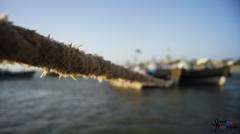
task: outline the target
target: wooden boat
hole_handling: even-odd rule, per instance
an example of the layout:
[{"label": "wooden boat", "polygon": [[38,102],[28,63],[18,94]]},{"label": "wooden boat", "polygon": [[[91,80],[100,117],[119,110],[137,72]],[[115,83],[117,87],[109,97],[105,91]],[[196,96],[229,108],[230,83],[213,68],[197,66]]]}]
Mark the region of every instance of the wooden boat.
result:
[{"label": "wooden boat", "polygon": [[207,84],[218,85],[223,86],[225,83],[227,75],[228,77],[229,71],[229,67],[223,67],[221,68],[211,69],[193,70],[182,70],[182,74],[180,78],[180,83],[181,85],[188,84]]},{"label": "wooden boat", "polygon": [[5,80],[20,79],[28,79],[32,78],[35,72],[35,71],[20,72],[13,72],[0,70],[0,80]]},{"label": "wooden boat", "polygon": [[180,77],[181,77],[182,70],[180,68],[174,67],[172,68],[167,68],[163,69],[161,68],[157,68],[154,70],[148,70],[146,71],[148,75],[150,75],[156,78],[162,79],[165,80],[171,80],[173,81],[173,85],[178,85]]},{"label": "wooden boat", "polygon": [[180,85],[195,84],[200,84],[217,85],[222,86],[224,85],[226,81],[226,77],[229,77],[230,72],[230,68],[228,66],[226,67],[219,68],[205,69],[199,69],[201,70],[194,69],[190,70],[175,68],[164,68],[166,69],[160,68],[156,68],[153,70],[147,71],[148,74],[157,78],[167,80],[173,79],[175,85],[180,84]]}]

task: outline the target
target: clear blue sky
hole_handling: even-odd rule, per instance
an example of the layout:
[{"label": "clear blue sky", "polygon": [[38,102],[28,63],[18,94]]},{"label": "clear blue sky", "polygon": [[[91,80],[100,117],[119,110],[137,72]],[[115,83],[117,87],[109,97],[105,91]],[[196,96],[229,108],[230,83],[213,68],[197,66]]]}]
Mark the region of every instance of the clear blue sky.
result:
[{"label": "clear blue sky", "polygon": [[142,49],[142,55],[139,57],[143,60],[150,59],[154,56],[158,58],[163,58],[166,54],[167,47],[171,49],[171,53],[173,57],[184,57],[189,58],[208,57],[216,59],[225,58],[240,58],[240,0],[78,0],[37,0],[0,0],[0,11],[9,15],[10,20],[16,24],[30,28],[35,29],[42,34],[46,35],[50,34],[54,39],[65,42],[70,42],[82,45],[82,49],[90,53],[95,53],[102,56],[107,59],[117,63],[123,63],[128,59],[132,60],[137,48]]}]

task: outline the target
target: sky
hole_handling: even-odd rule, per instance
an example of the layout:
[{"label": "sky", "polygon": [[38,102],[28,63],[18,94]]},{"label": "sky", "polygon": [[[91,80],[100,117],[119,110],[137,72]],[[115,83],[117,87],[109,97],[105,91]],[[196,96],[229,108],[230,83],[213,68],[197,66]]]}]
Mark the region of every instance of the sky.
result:
[{"label": "sky", "polygon": [[106,60],[110,60],[116,63],[123,64],[127,60],[133,61],[136,54],[135,50],[139,49],[143,52],[137,57],[141,61],[149,60],[154,57],[158,59],[164,58],[168,52],[174,58],[180,58],[184,57],[189,59],[207,57],[212,59],[233,58],[240,58],[240,0],[77,0],[0,0],[0,13],[5,13],[14,24],[37,30],[40,34],[49,35],[56,40],[68,43],[72,43],[88,53],[92,53],[103,56]]}]

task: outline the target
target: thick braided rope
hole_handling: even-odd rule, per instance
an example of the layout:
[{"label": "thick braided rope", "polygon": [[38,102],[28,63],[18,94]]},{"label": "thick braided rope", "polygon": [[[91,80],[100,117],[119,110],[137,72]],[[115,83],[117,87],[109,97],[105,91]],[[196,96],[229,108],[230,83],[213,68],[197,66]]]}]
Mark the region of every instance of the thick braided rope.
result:
[{"label": "thick braided rope", "polygon": [[59,74],[59,75],[75,77],[76,76],[89,76],[102,78],[112,80],[121,79],[134,82],[153,83],[163,87],[170,86],[169,82],[162,80],[156,79],[152,77],[139,74],[140,73],[133,72],[121,66],[113,64],[109,61],[103,59],[102,57],[86,53],[70,45],[65,45],[65,44],[43,36],[37,33],[33,30],[29,30],[19,26],[16,26],[4,19],[0,21],[0,61],[14,62],[21,63],[37,67],[43,68],[47,72],[52,71]]}]

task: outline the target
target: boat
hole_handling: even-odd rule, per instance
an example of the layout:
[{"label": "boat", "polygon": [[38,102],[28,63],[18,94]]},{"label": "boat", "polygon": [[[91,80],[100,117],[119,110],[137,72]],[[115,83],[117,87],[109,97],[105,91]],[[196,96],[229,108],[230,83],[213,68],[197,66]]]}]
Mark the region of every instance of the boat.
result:
[{"label": "boat", "polygon": [[178,85],[181,74],[182,69],[180,68],[179,68],[178,64],[174,64],[170,65],[166,64],[163,64],[159,65],[161,64],[156,65],[154,64],[150,64],[146,69],[146,73],[149,75],[159,79],[167,80],[171,80],[173,81],[173,85]]},{"label": "boat", "polygon": [[[231,73],[230,69],[234,62],[230,60],[224,62],[222,61],[216,61],[210,60],[207,58],[199,58],[201,59],[191,60],[192,61],[184,60],[177,60],[157,62],[151,62],[145,63],[142,69],[144,73],[144,74],[149,75],[162,80],[169,80],[173,81],[173,85],[199,85],[197,84],[204,85],[215,85],[222,86],[225,84],[227,77],[231,77]],[[136,71],[139,72],[141,71]]]},{"label": "boat", "polygon": [[35,71],[27,71],[13,72],[5,70],[0,70],[0,80],[5,80],[20,79],[31,79],[34,75]]},{"label": "boat", "polygon": [[228,76],[229,72],[229,67],[223,67],[219,68],[206,69],[196,70],[188,70],[182,69],[182,73],[180,78],[180,82],[178,82],[182,85],[189,84],[204,84],[217,85],[222,86],[224,85],[226,81],[226,77]]},{"label": "boat", "polygon": [[148,74],[157,78],[166,80],[173,79],[176,86],[177,85],[187,85],[192,84],[197,85],[195,84],[210,85],[217,85],[222,86],[224,85],[226,81],[226,77],[229,77],[230,71],[230,66],[228,66],[214,67],[211,63],[207,64],[200,65],[198,64],[193,64],[181,62],[175,62],[177,63],[167,64],[161,64],[156,66],[150,66],[146,71]]}]

